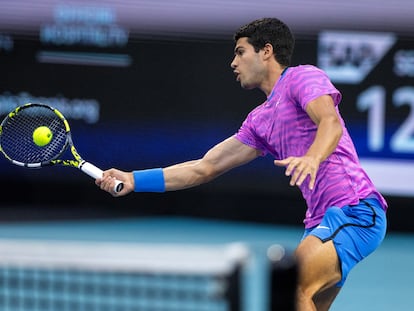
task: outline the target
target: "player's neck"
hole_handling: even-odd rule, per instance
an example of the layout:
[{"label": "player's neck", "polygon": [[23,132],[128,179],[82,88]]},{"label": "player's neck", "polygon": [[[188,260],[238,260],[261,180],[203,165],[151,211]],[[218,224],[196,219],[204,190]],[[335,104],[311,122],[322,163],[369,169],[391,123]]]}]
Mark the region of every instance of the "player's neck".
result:
[{"label": "player's neck", "polygon": [[270,72],[269,77],[262,87],[262,91],[266,94],[267,98],[271,93],[276,84],[281,80],[283,76],[286,72],[286,69],[289,67],[285,67],[277,66],[274,70]]}]

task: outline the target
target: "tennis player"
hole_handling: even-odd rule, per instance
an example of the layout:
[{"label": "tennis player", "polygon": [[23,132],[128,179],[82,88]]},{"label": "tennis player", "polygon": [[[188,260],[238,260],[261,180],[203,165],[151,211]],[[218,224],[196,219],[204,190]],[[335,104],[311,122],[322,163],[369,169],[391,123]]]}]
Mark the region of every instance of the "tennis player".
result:
[{"label": "tennis player", "polygon": [[[288,26],[277,18],[262,18],[241,27],[234,35],[235,42],[234,57],[231,66],[238,81],[244,89],[258,88],[266,94],[267,100],[250,112],[237,133],[214,146],[200,159],[167,167],[125,172],[114,169],[105,171],[102,178],[96,180],[96,185],[115,196],[125,195],[131,192],[160,192],[177,190],[196,186],[210,181],[231,169],[268,154],[273,155],[275,165],[285,167],[285,173],[290,179],[290,185],[299,187],[307,204],[307,209],[304,221],[305,233],[295,252],[299,268],[299,277],[297,291],[297,310],[328,310],[342,287],[351,269],[380,245],[386,233],[386,214],[387,204],[361,166],[353,143],[338,109],[342,96],[324,72],[313,65],[290,66],[294,45],[294,38]],[[113,193],[115,177],[124,182],[124,188],[119,194]]]}]

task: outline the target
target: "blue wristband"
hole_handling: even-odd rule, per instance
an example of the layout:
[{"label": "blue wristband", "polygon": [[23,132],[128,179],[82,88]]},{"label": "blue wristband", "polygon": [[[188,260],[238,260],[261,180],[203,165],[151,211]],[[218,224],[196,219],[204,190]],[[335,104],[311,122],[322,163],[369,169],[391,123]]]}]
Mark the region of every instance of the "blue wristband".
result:
[{"label": "blue wristband", "polygon": [[165,192],[165,187],[164,176],[162,168],[156,168],[154,169],[149,169],[143,170],[133,171],[134,183],[134,192]]}]

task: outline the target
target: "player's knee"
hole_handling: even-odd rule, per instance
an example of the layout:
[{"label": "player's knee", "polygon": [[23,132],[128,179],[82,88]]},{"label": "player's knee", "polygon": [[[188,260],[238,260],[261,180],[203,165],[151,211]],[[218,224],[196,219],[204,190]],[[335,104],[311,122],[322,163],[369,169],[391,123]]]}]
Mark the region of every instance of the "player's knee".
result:
[{"label": "player's knee", "polygon": [[332,241],[324,243],[318,238],[314,236],[309,236],[300,243],[295,253],[297,259],[299,271],[298,296],[310,298],[329,287],[333,286],[341,280],[341,271],[335,248]]},{"label": "player's knee", "polygon": [[311,298],[312,300],[312,295],[311,295],[308,293],[307,292],[306,288],[305,288],[299,284],[298,284],[296,292],[296,300],[298,305],[302,304],[302,303],[310,300]]},{"label": "player's knee", "polygon": [[315,307],[314,300],[313,300],[315,295],[314,291],[309,287],[298,284],[296,292],[296,309],[301,311],[304,310],[316,310]]}]

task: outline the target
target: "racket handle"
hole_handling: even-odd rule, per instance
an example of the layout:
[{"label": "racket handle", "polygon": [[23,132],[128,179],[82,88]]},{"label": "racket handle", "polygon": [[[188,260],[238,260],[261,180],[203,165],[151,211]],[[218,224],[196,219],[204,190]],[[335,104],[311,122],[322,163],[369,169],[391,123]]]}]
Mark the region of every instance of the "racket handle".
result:
[{"label": "racket handle", "polygon": [[[88,162],[83,162],[79,165],[79,169],[88,175],[94,178],[94,179],[101,178],[102,178],[103,171],[94,165]],[[123,184],[121,181],[117,180],[115,182],[114,190],[116,193],[120,192],[123,188]]]}]

